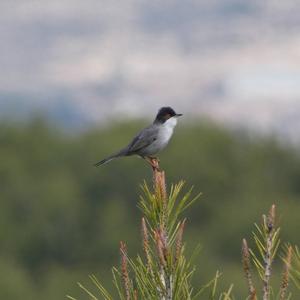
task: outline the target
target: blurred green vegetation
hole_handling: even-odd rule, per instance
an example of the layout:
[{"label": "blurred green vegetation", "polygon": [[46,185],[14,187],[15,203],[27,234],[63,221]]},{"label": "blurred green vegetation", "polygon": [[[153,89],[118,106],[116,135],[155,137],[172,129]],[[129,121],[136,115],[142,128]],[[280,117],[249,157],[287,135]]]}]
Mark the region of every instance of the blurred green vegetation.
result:
[{"label": "blurred green vegetation", "polygon": [[[144,179],[151,180],[151,171],[144,161],[135,157],[116,160],[99,168],[94,168],[92,164],[124,146],[143,124],[139,122],[122,123],[99,129],[93,129],[77,135],[68,135],[46,124],[43,120],[37,119],[27,124],[0,123],[0,299],[12,300],[55,299],[64,299],[66,294],[71,294],[75,297],[83,295],[76,286],[77,281],[88,282],[88,274],[95,273],[108,287],[111,282],[111,266],[119,263],[118,243],[120,239],[127,242],[129,254],[133,255],[140,250],[140,212],[136,206],[140,191],[139,185]],[[203,249],[197,263],[198,271],[197,284],[203,283],[213,276],[217,269],[223,273],[223,285],[228,287],[231,282],[235,283],[234,291],[238,299],[246,296],[246,286],[241,265],[241,239],[250,237],[254,222],[259,222],[260,215],[268,209],[273,202],[277,205],[284,240],[300,245],[299,231],[300,189],[300,150],[280,143],[273,137],[253,136],[246,132],[231,132],[208,122],[197,122],[184,126],[181,121],[169,146],[160,156],[162,169],[166,170],[168,183],[186,179],[188,186],[194,185],[197,192],[203,192],[202,199],[187,212],[188,220],[185,239],[191,252],[199,241]]]}]

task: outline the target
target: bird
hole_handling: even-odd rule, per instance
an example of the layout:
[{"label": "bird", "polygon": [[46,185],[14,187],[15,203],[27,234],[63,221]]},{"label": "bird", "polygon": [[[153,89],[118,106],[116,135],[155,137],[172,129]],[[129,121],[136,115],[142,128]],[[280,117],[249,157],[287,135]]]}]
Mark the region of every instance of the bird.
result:
[{"label": "bird", "polygon": [[137,155],[143,158],[150,163],[153,168],[157,166],[154,161],[158,159],[154,156],[166,147],[171,138],[173,134],[174,129],[177,124],[177,118],[184,114],[176,113],[173,108],[169,107],[161,107],[158,112],[155,118],[153,123],[149,126],[141,130],[132,140],[127,146],[123,148],[119,151],[94,164],[95,166],[99,166],[107,163],[114,159],[133,155]]}]

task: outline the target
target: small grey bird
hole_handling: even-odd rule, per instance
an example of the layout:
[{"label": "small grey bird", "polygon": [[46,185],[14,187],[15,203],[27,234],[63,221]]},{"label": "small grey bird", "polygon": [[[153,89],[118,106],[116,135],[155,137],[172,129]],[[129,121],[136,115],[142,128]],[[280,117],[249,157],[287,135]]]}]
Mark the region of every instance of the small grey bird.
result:
[{"label": "small grey bird", "polygon": [[134,155],[138,155],[143,158],[149,161],[153,167],[152,160],[156,154],[166,147],[173,133],[174,128],[177,123],[177,118],[183,114],[178,114],[170,107],[162,107],[159,111],[153,123],[149,126],[140,131],[126,147],[122,149],[118,152],[96,163],[95,166],[99,166],[108,162],[115,158]]}]

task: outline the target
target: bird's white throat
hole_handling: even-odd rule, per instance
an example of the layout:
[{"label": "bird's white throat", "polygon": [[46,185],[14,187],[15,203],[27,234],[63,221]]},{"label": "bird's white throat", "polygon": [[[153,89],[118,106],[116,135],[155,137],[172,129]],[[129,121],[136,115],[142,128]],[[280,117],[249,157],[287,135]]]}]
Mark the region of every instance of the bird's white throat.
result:
[{"label": "bird's white throat", "polygon": [[162,145],[166,145],[170,139],[173,133],[174,127],[176,126],[177,122],[177,121],[176,117],[171,117],[161,125],[158,139],[161,144],[162,142]]},{"label": "bird's white throat", "polygon": [[163,125],[165,127],[169,129],[173,130],[174,128],[177,124],[177,119],[176,117],[172,117],[170,118],[166,121],[165,122]]}]

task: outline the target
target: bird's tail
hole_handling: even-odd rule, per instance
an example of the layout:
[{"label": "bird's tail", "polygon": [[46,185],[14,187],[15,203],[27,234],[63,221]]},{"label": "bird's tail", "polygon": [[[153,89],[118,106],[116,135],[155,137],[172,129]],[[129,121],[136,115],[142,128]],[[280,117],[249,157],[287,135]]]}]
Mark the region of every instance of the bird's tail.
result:
[{"label": "bird's tail", "polygon": [[124,152],[123,150],[121,151],[120,152],[110,156],[94,164],[94,166],[98,167],[99,166],[105,164],[114,159],[125,155],[124,154],[123,152]]}]

